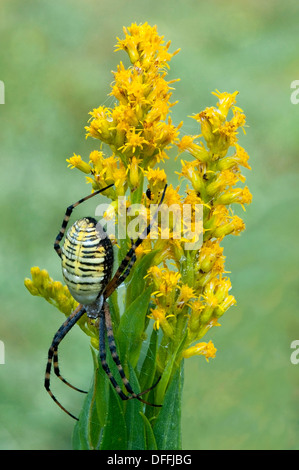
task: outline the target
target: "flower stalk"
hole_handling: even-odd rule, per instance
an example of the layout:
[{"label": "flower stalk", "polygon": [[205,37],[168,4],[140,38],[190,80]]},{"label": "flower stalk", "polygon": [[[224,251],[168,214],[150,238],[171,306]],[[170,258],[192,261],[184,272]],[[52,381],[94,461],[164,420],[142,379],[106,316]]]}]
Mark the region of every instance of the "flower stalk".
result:
[{"label": "flower stalk", "polygon": [[[170,42],[165,43],[156,28],[146,24],[124,28],[124,39],[119,39],[115,50],[127,52],[131,64],[126,68],[121,61],[115,73],[110,95],[116,100],[113,108],[101,106],[92,110],[85,135],[100,141],[99,149],[92,151],[87,159],[75,154],[67,160],[69,166],[82,172],[93,191],[114,184],[103,194],[111,200],[111,212],[105,213],[108,218],[116,214],[116,226],[120,198],[126,196],[126,228],[134,218],[133,204],[143,204],[143,217],[149,219],[152,204],[158,203],[168,178],[163,166],[171,148],[175,148],[182,162],[177,172],[178,187],[167,186],[159,223],[136,250],[136,262],[124,285],[109,298],[115,337],[120,358],[126,374],[137,393],[150,387],[160,376],[160,381],[145,397],[148,402],[164,406],[154,407],[132,400],[122,402],[113,389],[100,366],[97,353],[99,343],[97,327],[84,315],[78,324],[90,338],[95,369],[93,384],[89,392],[74,432],[74,447],[104,449],[181,449],[180,414],[183,384],[183,361],[193,356],[202,356],[208,361],[216,356],[216,349],[211,340],[203,342],[202,338],[215,326],[220,326],[219,319],[236,302],[234,296],[230,294],[231,282],[225,270],[225,259],[221,242],[226,235],[238,235],[246,228],[242,219],[233,213],[232,205],[239,204],[244,208],[252,199],[241,168],[249,169],[248,155],[238,142],[239,130],[245,130],[245,114],[236,104],[237,93],[214,92],[217,103],[193,116],[202,131],[200,135],[180,135],[181,123],[175,126],[170,116],[171,108],[177,103],[171,102],[174,80],[166,81],[170,61],[179,51],[169,52]],[[31,294],[43,297],[67,316],[77,307],[66,286],[51,279],[45,270],[32,267],[32,280],[26,278],[25,285]],[[130,238],[120,239],[115,238],[120,263],[130,246]],[[109,365],[116,378],[117,372],[111,359]],[[169,223],[166,228],[162,223],[167,217]],[[187,205],[190,210],[189,218],[185,211]]]}]

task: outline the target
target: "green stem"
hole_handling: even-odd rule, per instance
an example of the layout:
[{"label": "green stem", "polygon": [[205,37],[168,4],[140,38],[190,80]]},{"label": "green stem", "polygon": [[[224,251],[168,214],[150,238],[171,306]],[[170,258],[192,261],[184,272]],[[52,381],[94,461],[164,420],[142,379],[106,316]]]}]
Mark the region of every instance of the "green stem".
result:
[{"label": "green stem", "polygon": [[133,191],[131,188],[131,204],[140,204],[142,200],[143,190],[144,177],[143,172],[139,170],[139,186]]}]

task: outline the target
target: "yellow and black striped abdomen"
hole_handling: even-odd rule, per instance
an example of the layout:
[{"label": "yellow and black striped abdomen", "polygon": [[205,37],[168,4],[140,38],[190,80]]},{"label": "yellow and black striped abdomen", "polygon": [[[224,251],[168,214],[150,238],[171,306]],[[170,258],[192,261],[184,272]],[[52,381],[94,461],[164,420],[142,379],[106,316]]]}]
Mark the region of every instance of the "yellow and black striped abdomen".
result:
[{"label": "yellow and black striped abdomen", "polygon": [[113,265],[113,250],[111,242],[103,229],[97,221],[90,217],[77,220],[68,231],[62,249],[62,270],[64,279],[73,297],[80,303],[84,305],[89,305],[93,303],[102,292],[111,277]]}]

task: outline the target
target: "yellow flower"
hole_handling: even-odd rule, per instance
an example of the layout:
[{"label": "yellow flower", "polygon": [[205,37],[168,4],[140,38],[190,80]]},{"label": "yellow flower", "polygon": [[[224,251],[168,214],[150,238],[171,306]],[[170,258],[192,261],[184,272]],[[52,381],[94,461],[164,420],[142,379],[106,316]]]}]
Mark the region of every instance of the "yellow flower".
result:
[{"label": "yellow flower", "polygon": [[179,193],[179,187],[175,188],[174,189],[171,183],[170,185],[168,185],[166,190],[164,200],[163,202],[167,205],[169,206],[174,205],[181,205],[181,200],[182,196]]},{"label": "yellow flower", "polygon": [[125,133],[129,132],[130,128],[138,126],[139,122],[135,112],[134,108],[126,105],[121,104],[114,107],[112,111],[112,115],[113,121],[115,128],[119,134],[118,139],[124,139]]},{"label": "yellow flower", "polygon": [[248,161],[249,157],[247,153],[240,145],[236,143],[235,145],[236,151],[234,154],[235,155],[224,157],[218,161],[217,165],[217,169],[221,171],[235,167],[238,165],[240,165],[248,169],[252,169],[251,168],[248,163]]},{"label": "yellow flower", "polygon": [[177,146],[180,151],[180,153],[185,152],[189,152],[193,157],[202,162],[206,162],[210,159],[210,155],[209,153],[205,148],[203,143],[201,142],[198,144],[194,142],[194,139],[198,138],[200,136],[192,136],[186,135],[181,138],[181,139],[177,145]]},{"label": "yellow flower", "polygon": [[171,54],[168,51],[170,44],[170,40],[165,46],[164,44],[163,37],[158,35],[156,26],[151,27],[147,22],[142,25],[138,25],[134,23],[128,28],[123,28],[125,35],[125,39],[118,39],[118,43],[115,50],[125,50],[128,54],[131,61],[134,65],[138,61],[142,62],[143,67],[148,68],[155,66],[161,67],[165,66],[178,51],[178,50]]},{"label": "yellow flower", "polygon": [[131,128],[128,133],[127,131],[126,138],[126,143],[122,146],[118,148],[118,150],[124,152],[122,153],[128,152],[132,152],[130,153],[134,154],[136,150],[142,151],[144,145],[148,143],[144,138],[142,135],[142,131],[136,132],[135,128]]},{"label": "yellow flower", "polygon": [[172,271],[167,268],[160,268],[157,266],[153,266],[148,269],[148,273],[146,277],[150,276],[154,284],[156,290],[152,293],[157,297],[169,297],[173,293],[177,286],[181,275],[180,273]]},{"label": "yellow flower", "polygon": [[139,167],[138,162],[139,164],[139,159],[134,156],[131,159],[130,163],[128,166],[129,173],[129,177],[130,183],[132,188],[136,189],[139,185],[140,184]]},{"label": "yellow flower", "polygon": [[182,125],[182,123],[181,123],[177,126],[173,125],[170,116],[168,119],[168,123],[162,122],[161,121],[157,127],[159,130],[159,134],[157,139],[158,147],[161,149],[170,144],[178,141],[179,130]]},{"label": "yellow flower", "polygon": [[146,278],[150,276],[154,282],[154,283],[157,288],[162,280],[163,273],[162,275],[162,271],[163,272],[161,268],[160,269],[157,265],[153,265],[148,269],[147,274],[145,277]]},{"label": "yellow flower", "polygon": [[55,281],[51,278],[46,270],[42,270],[38,267],[32,267],[31,270],[32,280],[28,278],[25,279],[24,283],[26,287],[32,295],[42,297],[57,308],[67,316],[78,306],[78,302],[74,300],[69,291],[67,286],[62,285],[59,281]]},{"label": "yellow flower", "polygon": [[198,298],[197,298],[190,302],[190,306],[191,310],[188,325],[190,341],[191,342],[198,337],[198,332],[201,325],[200,321],[201,315],[202,312],[204,308],[204,304],[202,300]]},{"label": "yellow flower", "polygon": [[[202,134],[209,148],[217,159],[224,156],[231,145],[235,145],[237,141],[238,128],[242,127],[244,131],[245,121],[245,116],[241,109],[234,106],[236,96],[238,92],[232,94],[226,93],[221,93],[219,91],[212,93],[219,97],[219,102],[217,103],[217,107],[210,107],[192,117],[201,124]],[[229,109],[231,109],[233,113],[233,117],[230,121],[226,121],[226,119]]]},{"label": "yellow flower", "polygon": [[164,188],[167,181],[167,177],[164,169],[161,170],[158,168],[154,169],[149,169],[144,172],[145,175],[149,183],[149,185],[152,191],[157,190],[155,191],[160,191]]},{"label": "yellow flower", "polygon": [[213,341],[209,341],[209,343],[204,343],[206,342],[199,343],[185,350],[184,349],[183,356],[184,358],[188,358],[193,356],[196,355],[204,355],[208,363],[210,358],[215,358],[217,349],[215,348],[213,343],[211,342]]},{"label": "yellow flower", "polygon": [[217,130],[221,127],[223,120],[222,116],[216,108],[210,107],[192,117],[195,119],[201,124],[201,128],[202,134],[206,142],[209,149],[213,149],[216,153],[221,151],[222,149],[218,148],[219,142],[219,137],[217,134]]},{"label": "yellow flower", "polygon": [[[25,286],[32,295],[42,297],[60,311],[67,317],[78,307],[78,303],[71,295],[67,286],[58,281],[53,280],[45,269],[42,270],[38,267],[32,267],[31,270],[32,280],[27,277],[24,281]],[[77,323],[80,328],[91,338],[98,337],[97,329],[91,324],[84,314]]]},{"label": "yellow flower", "polygon": [[223,191],[227,188],[230,188],[236,184],[239,180],[243,180],[243,177],[239,174],[231,170],[227,169],[228,170],[224,170],[218,174],[216,174],[216,178],[211,183],[207,184],[206,189],[207,193],[211,196],[215,196],[215,194]]},{"label": "yellow flower", "polygon": [[216,92],[212,92],[213,95],[217,96],[219,100],[217,104],[217,106],[222,115],[226,117],[230,108],[236,103],[236,97],[239,93],[240,92],[236,91],[232,94],[225,92],[220,93],[217,89]]},{"label": "yellow flower", "polygon": [[73,156],[66,160],[69,164],[68,166],[72,168],[72,169],[76,168],[83,172],[88,174],[91,173],[91,169],[90,165],[83,161],[80,155],[78,155],[74,154]]},{"label": "yellow flower", "polygon": [[142,80],[142,76],[136,67],[132,68],[126,70],[122,63],[114,74],[115,82],[112,88],[112,92],[110,94],[116,98],[120,103],[121,105],[132,108],[136,116],[136,123],[143,120],[145,107],[150,104],[147,95],[149,90],[148,88],[148,84]]},{"label": "yellow flower", "polygon": [[230,234],[237,235],[238,235],[245,229],[245,225],[243,221],[240,217],[236,216],[232,216],[234,217],[227,217],[226,219],[222,219],[222,222],[217,226],[216,224],[215,230],[209,232],[210,236],[212,236],[220,239],[221,238]]},{"label": "yellow flower", "polygon": [[199,321],[200,326],[203,326],[209,322],[213,318],[218,318],[223,315],[226,310],[230,307],[236,303],[235,298],[231,295],[228,294],[231,287],[231,283],[229,278],[217,278],[215,277],[206,284],[204,288],[203,295],[204,308],[202,310]]},{"label": "yellow flower", "polygon": [[180,293],[177,302],[178,307],[180,308],[190,300],[190,299],[195,298],[196,295],[194,289],[190,287],[186,284],[182,284],[180,287]]},{"label": "yellow flower", "polygon": [[236,152],[234,156],[231,158],[235,158],[237,163],[242,166],[250,170],[251,168],[248,163],[249,156],[247,152],[238,144],[235,144]]},{"label": "yellow flower", "polygon": [[151,309],[150,314],[148,317],[155,320],[154,327],[154,328],[158,330],[161,327],[166,335],[171,337],[173,334],[173,329],[167,320],[169,318],[175,316],[172,314],[168,314],[167,316],[165,309],[164,309],[160,307],[155,307],[157,308]]},{"label": "yellow flower", "polygon": [[90,153],[90,163],[94,166],[91,172],[93,175],[93,179],[87,176],[87,182],[92,183],[93,189],[100,189],[113,183],[114,187],[107,191],[107,195],[114,198],[117,196],[124,195],[127,188],[127,172],[125,167],[121,160],[113,154],[109,157],[105,158],[103,152],[99,151],[94,151]]},{"label": "yellow flower", "polygon": [[248,187],[243,188],[245,189],[239,188],[229,189],[229,191],[228,191],[216,198],[215,203],[216,204],[225,205],[229,205],[233,203],[238,203],[242,205],[251,203],[252,199],[252,195],[249,190]]},{"label": "yellow flower", "polygon": [[197,260],[198,271],[205,272],[205,273],[211,271],[215,263],[219,258],[223,256],[223,247],[220,247],[219,242],[215,240],[214,241],[208,240],[204,242],[198,255],[198,262]]},{"label": "yellow flower", "polygon": [[177,174],[188,179],[191,183],[194,189],[199,194],[202,190],[204,182],[201,176],[201,172],[199,167],[198,165],[198,161],[194,160],[195,161],[187,162],[182,160],[181,162],[182,166],[182,172]]},{"label": "yellow flower", "polygon": [[138,260],[139,259],[143,256],[143,255],[151,252],[152,251],[151,242],[149,238],[147,238],[141,243],[143,244],[139,245],[135,251]]},{"label": "yellow flower", "polygon": [[91,152],[89,158],[90,159],[89,163],[93,165],[94,170],[98,173],[103,169],[104,165],[104,160],[105,160],[103,152],[95,150]]},{"label": "yellow flower", "polygon": [[85,127],[86,132],[86,137],[90,136],[99,139],[108,144],[113,142],[113,131],[111,131],[112,125],[112,119],[111,110],[103,106],[98,107],[100,108],[95,108],[89,114],[93,117],[89,119],[91,120],[90,125]]},{"label": "yellow flower", "polygon": [[237,111],[231,120],[231,121],[225,123],[217,129],[225,144],[225,146],[235,145],[237,141],[237,136],[238,132],[237,131],[239,127],[244,127],[245,123],[245,116],[244,114]]},{"label": "yellow flower", "polygon": [[214,314],[215,312],[215,317],[218,318],[224,314],[230,307],[236,304],[236,299],[231,295],[227,295],[221,304],[215,309]]},{"label": "yellow flower", "polygon": [[150,110],[146,117],[146,124],[148,125],[156,123],[160,121],[161,120],[165,120],[169,111],[170,105],[169,103],[164,100],[162,100],[158,98],[155,99],[155,97],[150,95],[148,98],[151,98],[152,101],[152,105]]}]

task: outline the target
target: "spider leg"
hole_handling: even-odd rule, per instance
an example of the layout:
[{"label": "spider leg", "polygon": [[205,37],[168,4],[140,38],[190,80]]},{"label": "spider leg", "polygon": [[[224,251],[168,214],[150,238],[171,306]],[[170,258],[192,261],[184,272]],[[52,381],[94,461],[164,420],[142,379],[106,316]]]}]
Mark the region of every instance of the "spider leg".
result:
[{"label": "spider leg", "polygon": [[52,343],[48,352],[48,360],[46,368],[44,385],[47,391],[56,404],[65,412],[74,419],[79,420],[77,418],[64,408],[56,398],[52,392],[50,388],[50,376],[52,364],[53,360],[55,360],[55,354],[57,358],[57,352],[58,346],[62,340],[65,336],[81,317],[85,312],[85,308],[79,305],[77,309],[71,314],[58,330],[53,339]]},{"label": "spider leg", "polygon": [[[138,239],[134,242],[114,275],[112,279],[108,284],[105,290],[104,295],[107,299],[118,287],[128,275],[136,259],[135,253],[136,249],[149,234],[154,223],[158,215],[159,209],[164,199],[165,193],[168,185],[165,185],[160,202],[159,202],[157,210],[152,219],[148,225]],[[125,271],[126,267],[128,269]]]},{"label": "spider leg", "polygon": [[121,284],[127,278],[130,273],[131,269],[134,264],[136,260],[136,256],[134,253],[126,269],[123,273],[118,279],[118,283],[117,286]]},{"label": "spider leg", "polygon": [[[112,357],[118,369],[118,371],[126,389],[135,399],[138,396],[134,392],[127,378],[126,377],[117,352],[113,331],[110,310],[107,302],[105,302],[103,306],[105,323],[109,348]],[[128,397],[125,398],[128,399]]]},{"label": "spider leg", "polygon": [[102,310],[100,315],[99,330],[99,347],[101,364],[103,369],[107,375],[111,382],[114,388],[122,400],[128,400],[129,398],[123,392],[117,383],[107,363],[106,359],[105,336],[106,327],[105,326],[105,316],[103,310]]},{"label": "spider leg", "polygon": [[114,185],[112,184],[95,192],[81,199],[67,208],[65,214],[60,230],[55,240],[54,244],[54,248],[60,258],[61,256],[61,252],[60,241],[62,240],[71,215],[75,207],[100,193]]},{"label": "spider leg", "polygon": [[[124,385],[130,396],[125,395],[117,384],[110,371],[109,378],[117,392],[123,400],[134,399],[134,398],[148,405],[153,406],[160,407],[161,405],[152,404],[140,398],[140,396],[148,392],[154,388],[158,383],[160,379],[150,388],[140,393],[136,394],[133,390],[131,385],[125,374],[118,355],[114,337],[112,325],[111,316],[108,303],[104,301],[101,320],[102,326],[100,322],[100,330],[101,334],[100,343],[105,344],[105,327],[106,329],[109,348],[112,358],[116,365],[121,378]],[[104,367],[105,372],[107,373],[105,369]],[[103,361],[102,364],[103,367]]]}]

